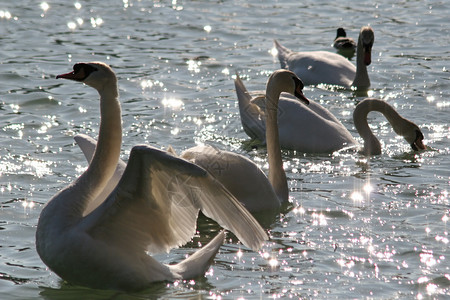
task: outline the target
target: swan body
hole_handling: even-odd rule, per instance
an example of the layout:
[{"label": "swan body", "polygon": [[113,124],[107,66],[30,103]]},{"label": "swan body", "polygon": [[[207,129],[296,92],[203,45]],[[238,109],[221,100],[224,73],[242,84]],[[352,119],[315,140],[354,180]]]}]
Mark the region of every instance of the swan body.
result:
[{"label": "swan body", "polygon": [[[288,201],[287,197],[278,196],[274,188],[262,170],[253,162],[244,156],[231,152],[218,149],[209,145],[201,145],[185,150],[180,156],[202,167],[221,183],[252,213],[261,211],[278,210],[283,202]],[[285,186],[287,187],[287,181]]]},{"label": "swan body", "polygon": [[[309,99],[309,105],[305,105],[288,94],[285,93],[281,95],[278,104],[278,121],[279,139],[281,148],[294,150],[306,153],[331,153],[345,147],[353,146],[358,144],[340,121],[330,112],[321,105]],[[238,99],[241,119],[244,130],[249,137],[267,143],[265,136],[266,118],[264,105],[265,93],[261,92],[249,93],[241,80],[237,75],[235,82],[235,86]]]},{"label": "swan body", "polygon": [[[182,152],[179,156],[205,169],[242,203],[248,211],[253,212],[272,210],[278,209],[281,205],[281,201],[276,194],[266,175],[257,165],[247,158],[241,155],[228,151],[224,151],[210,145],[198,145]],[[96,144],[96,140],[84,134],[79,134],[74,137],[77,143],[82,150],[87,160],[90,161],[93,155]],[[125,161],[119,160],[116,170],[105,191],[113,188],[118,182],[117,178],[121,177],[126,166]],[[251,184],[248,183],[251,178]]]},{"label": "swan body", "polygon": [[[361,147],[341,122],[328,110],[316,102],[309,100],[309,105],[304,105],[287,94],[281,94],[278,105],[278,127],[281,147],[307,153],[331,153],[346,148]],[[404,137],[414,150],[421,150],[426,149],[422,141],[424,137],[417,125],[399,115],[394,108],[384,101],[379,99],[367,98],[362,101],[356,106],[353,116],[355,126],[364,141],[363,147],[359,151],[366,155],[374,155],[381,154],[381,145],[379,141],[369,128],[367,120],[368,113],[372,111],[381,112],[388,120],[396,133]],[[244,130],[251,138],[259,139],[264,142],[265,122],[265,115],[263,109],[264,94],[258,93],[253,99],[241,80],[237,75],[235,83],[239,104],[241,119]]]},{"label": "swan body", "polygon": [[351,38],[347,36],[346,31],[342,28],[338,28],[337,31],[336,36],[333,42],[333,46],[338,52],[340,54],[345,57],[349,59],[353,57],[357,46],[356,42]]},{"label": "swan body", "polygon": [[[201,145],[190,148],[181,153],[181,158],[185,159],[205,169],[242,203],[249,212],[257,212],[279,209],[282,203],[288,200],[288,190],[286,176],[282,164],[281,156],[276,154],[280,152],[279,140],[270,130],[267,137],[267,144],[271,146],[270,151],[268,151],[269,161],[269,172],[273,177],[271,181],[256,164],[244,156],[231,152],[218,149],[209,145]],[[294,74],[285,70],[275,72],[269,79],[267,91],[271,98],[277,100],[282,90],[302,98],[301,91],[297,86],[301,83]],[[89,162],[92,158],[96,143],[96,141],[88,136],[84,135],[77,135],[75,139]],[[119,160],[115,174],[112,178],[107,191],[117,184],[117,178],[121,177],[126,165],[123,161]],[[269,126],[277,127],[277,122],[272,121]]]},{"label": "swan body", "polygon": [[[283,164],[281,156],[280,141],[278,133],[278,102],[282,92],[292,95],[308,104],[309,100],[305,98],[302,91],[303,84],[294,73],[286,70],[277,70],[269,77],[266,88],[265,107],[266,123],[267,129],[264,133],[268,153],[269,175],[268,177],[251,161],[239,155],[203,146],[194,147],[184,152],[181,156],[192,161],[206,169],[226,187],[238,199],[252,212],[261,211],[275,208],[279,208],[281,204],[287,201],[289,196],[286,175],[283,168]],[[216,168],[219,164],[222,168]]]},{"label": "swan body", "polygon": [[[258,249],[268,236],[247,210],[216,180],[202,168],[172,154],[146,145],[132,147],[129,160],[117,184],[110,187],[109,183],[117,171],[122,138],[121,115],[116,76],[110,67],[103,63],[94,62],[75,64],[73,72],[56,77],[80,81],[96,89],[100,96],[101,117],[99,139],[89,166],[73,183],[63,189],[47,202],[41,213],[36,230],[36,249],[44,263],[65,281],[94,288],[134,291],[149,287],[152,282],[192,278],[204,274],[224,240],[224,232],[220,232],[212,241],[185,260],[173,265],[161,264],[147,253],[166,252],[189,241],[195,232],[197,218],[199,210],[235,234],[249,248]],[[105,190],[111,190],[104,199],[100,198]],[[91,202],[99,199],[98,203],[93,206]]]},{"label": "swan body", "polygon": [[317,51],[295,52],[281,45],[278,41],[274,41],[281,67],[293,71],[297,76],[303,80],[304,84],[309,85],[327,84],[341,86],[347,88],[354,87],[359,90],[367,90],[370,86],[370,80],[367,71],[367,67],[371,62],[371,52],[374,39],[373,29],[367,26],[361,28],[357,46],[357,53],[356,66],[351,63],[348,59],[338,54],[326,51]]}]

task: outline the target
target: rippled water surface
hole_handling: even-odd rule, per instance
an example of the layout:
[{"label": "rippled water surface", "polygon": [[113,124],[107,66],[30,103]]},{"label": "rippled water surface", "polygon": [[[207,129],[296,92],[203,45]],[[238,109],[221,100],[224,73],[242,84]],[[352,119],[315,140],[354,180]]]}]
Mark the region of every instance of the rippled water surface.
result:
[{"label": "rippled water surface", "polygon": [[[449,1],[343,1],[77,1],[0,1],[0,299],[104,299],[188,298],[334,298],[444,298],[450,296],[449,205],[450,147],[449,14]],[[163,148],[172,145],[177,153],[202,142],[246,155],[267,171],[265,148],[251,148],[241,125],[233,82],[234,72],[240,72],[249,90],[263,89],[269,74],[280,66],[271,52],[274,38],[293,50],[334,50],[331,46],[337,26],[345,27],[349,36],[356,39],[360,27],[368,24],[375,30],[375,41],[369,73],[372,82],[373,96],[388,101],[403,115],[421,127],[429,150],[419,153],[412,152],[406,142],[395,134],[384,117],[375,113],[370,115],[371,127],[382,142],[384,154],[367,158],[351,152],[311,156],[284,150],[283,156],[289,181],[291,204],[279,215],[264,221],[271,238],[259,253],[252,252],[233,240],[224,245],[205,277],[190,281],[156,284],[149,290],[133,294],[91,290],[64,283],[42,263],[35,250],[34,236],[40,211],[51,196],[82,173],[88,164],[72,138],[76,133],[98,135],[99,113],[98,97],[94,89],[72,82],[54,79],[56,75],[70,71],[74,62],[100,60],[110,64],[118,75],[123,113],[124,139],[121,157],[126,160],[133,144],[146,143]],[[305,94],[330,109],[357,138],[352,119],[353,106],[360,99],[349,92],[307,86]],[[205,233],[183,248],[157,257],[167,263],[176,262],[212,237]],[[212,225],[200,219],[201,232],[207,232]]]}]

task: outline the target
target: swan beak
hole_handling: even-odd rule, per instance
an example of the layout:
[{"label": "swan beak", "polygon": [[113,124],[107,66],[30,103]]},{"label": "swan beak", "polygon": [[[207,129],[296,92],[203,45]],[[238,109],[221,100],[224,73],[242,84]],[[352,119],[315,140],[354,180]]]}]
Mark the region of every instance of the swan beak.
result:
[{"label": "swan beak", "polygon": [[371,64],[371,51],[369,50],[367,51],[365,51],[364,60],[365,65],[367,66]]},{"label": "swan beak", "polygon": [[417,139],[414,143],[411,144],[411,146],[414,151],[425,150],[426,150],[426,147],[421,139]]},{"label": "swan beak", "polygon": [[422,133],[420,131],[416,131],[416,139],[411,145],[411,146],[414,151],[425,150],[426,150],[426,147],[423,142],[424,137]]},{"label": "swan beak", "polygon": [[57,74],[56,79],[62,78],[64,79],[68,79],[78,81],[82,81],[82,80],[84,77],[84,75],[79,73],[83,73],[84,72],[79,72],[75,73],[75,71],[74,71],[67,73],[58,75]]},{"label": "swan beak", "polygon": [[296,97],[307,105],[309,105],[310,101],[305,97],[301,88],[299,87],[297,87],[295,93],[295,95]]},{"label": "swan beak", "polygon": [[61,78],[66,79],[78,81],[83,81],[86,77],[89,74],[86,74],[84,66],[82,65],[85,65],[80,63],[74,65],[74,70],[71,72],[63,74],[57,75],[56,78],[57,79]]}]

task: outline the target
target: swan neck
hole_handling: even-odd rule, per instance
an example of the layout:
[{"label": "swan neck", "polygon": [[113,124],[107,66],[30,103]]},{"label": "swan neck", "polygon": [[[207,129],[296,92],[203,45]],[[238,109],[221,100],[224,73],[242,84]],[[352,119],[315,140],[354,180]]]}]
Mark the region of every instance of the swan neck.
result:
[{"label": "swan neck", "polygon": [[269,180],[281,203],[288,200],[288,190],[286,174],[283,168],[283,164],[280,147],[278,125],[278,103],[281,92],[271,89],[269,84],[266,93],[266,142],[268,155],[269,171]]},{"label": "swan neck", "polygon": [[383,100],[375,99],[366,99],[357,105],[354,111],[353,117],[355,126],[358,132],[364,141],[364,146],[363,153],[371,155],[381,154],[381,146],[379,140],[375,136],[371,130],[368,124],[367,118],[368,114],[372,111],[376,111],[382,113],[394,129],[395,130],[403,119],[392,107]]},{"label": "swan neck", "polygon": [[55,207],[62,206],[65,208],[57,208],[59,214],[64,220],[63,222],[69,226],[75,223],[82,218],[89,203],[99,195],[106,186],[108,182],[113,175],[119,159],[120,153],[122,135],[121,116],[121,111],[120,104],[118,99],[119,95],[117,88],[117,82],[113,81],[106,89],[98,90],[100,97],[100,116],[101,114],[98,142],[91,163],[84,173],[73,183],[50,201]]},{"label": "swan neck", "polygon": [[356,72],[354,80],[352,84],[353,87],[357,88],[357,90],[368,90],[370,86],[370,79],[368,74],[367,67],[365,61],[365,55],[366,55],[363,43],[361,39],[361,34],[358,40],[356,58]]},{"label": "swan neck", "polygon": [[92,194],[98,195],[106,185],[109,180],[113,175],[119,159],[122,139],[121,109],[120,104],[118,99],[119,95],[116,82],[107,89],[99,90],[100,100],[100,114],[101,116],[98,141],[91,164],[83,175],[89,177],[93,191]]}]

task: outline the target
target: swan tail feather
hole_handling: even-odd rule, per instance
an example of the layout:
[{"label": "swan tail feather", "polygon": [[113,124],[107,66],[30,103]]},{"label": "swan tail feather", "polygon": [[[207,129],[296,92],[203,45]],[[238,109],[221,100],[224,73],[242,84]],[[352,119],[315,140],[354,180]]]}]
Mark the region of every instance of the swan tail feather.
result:
[{"label": "swan tail feather", "polygon": [[89,163],[93,158],[96,146],[97,143],[95,139],[87,135],[83,134],[79,134],[75,136],[74,135],[74,139],[82,151],[86,158]]},{"label": "swan tail feather", "polygon": [[175,156],[177,156],[177,154],[174,148],[170,145],[169,145],[166,150],[167,152]]},{"label": "swan tail feather", "polygon": [[277,40],[274,40],[274,44],[277,50],[281,68],[285,69],[289,69],[289,67],[287,63],[287,59],[288,57],[292,52],[293,51],[289,49],[280,44]]},{"label": "swan tail feather", "polygon": [[247,90],[240,77],[236,72],[235,86],[240,108],[241,106],[244,107],[250,105],[251,97],[251,96]]},{"label": "swan tail feather", "polygon": [[189,279],[201,276],[206,272],[224,241],[226,236],[225,231],[222,230],[218,235],[205,246],[186,259],[179,263],[174,265],[169,266],[172,272],[179,275],[183,279]]},{"label": "swan tail feather", "polygon": [[[83,134],[79,134],[75,136],[74,135],[74,139],[82,151],[85,157],[89,163],[90,163],[94,155],[95,149],[97,145],[97,141],[93,138],[87,135]],[[115,172],[115,176],[121,177],[125,169],[126,165],[126,164],[123,160],[119,159],[117,167]]]},{"label": "swan tail feather", "polygon": [[265,140],[265,124],[261,117],[264,114],[259,107],[252,102],[252,97],[246,88],[244,84],[238,74],[236,72],[235,87],[238,100],[241,122],[244,130],[249,137],[253,139]]}]

